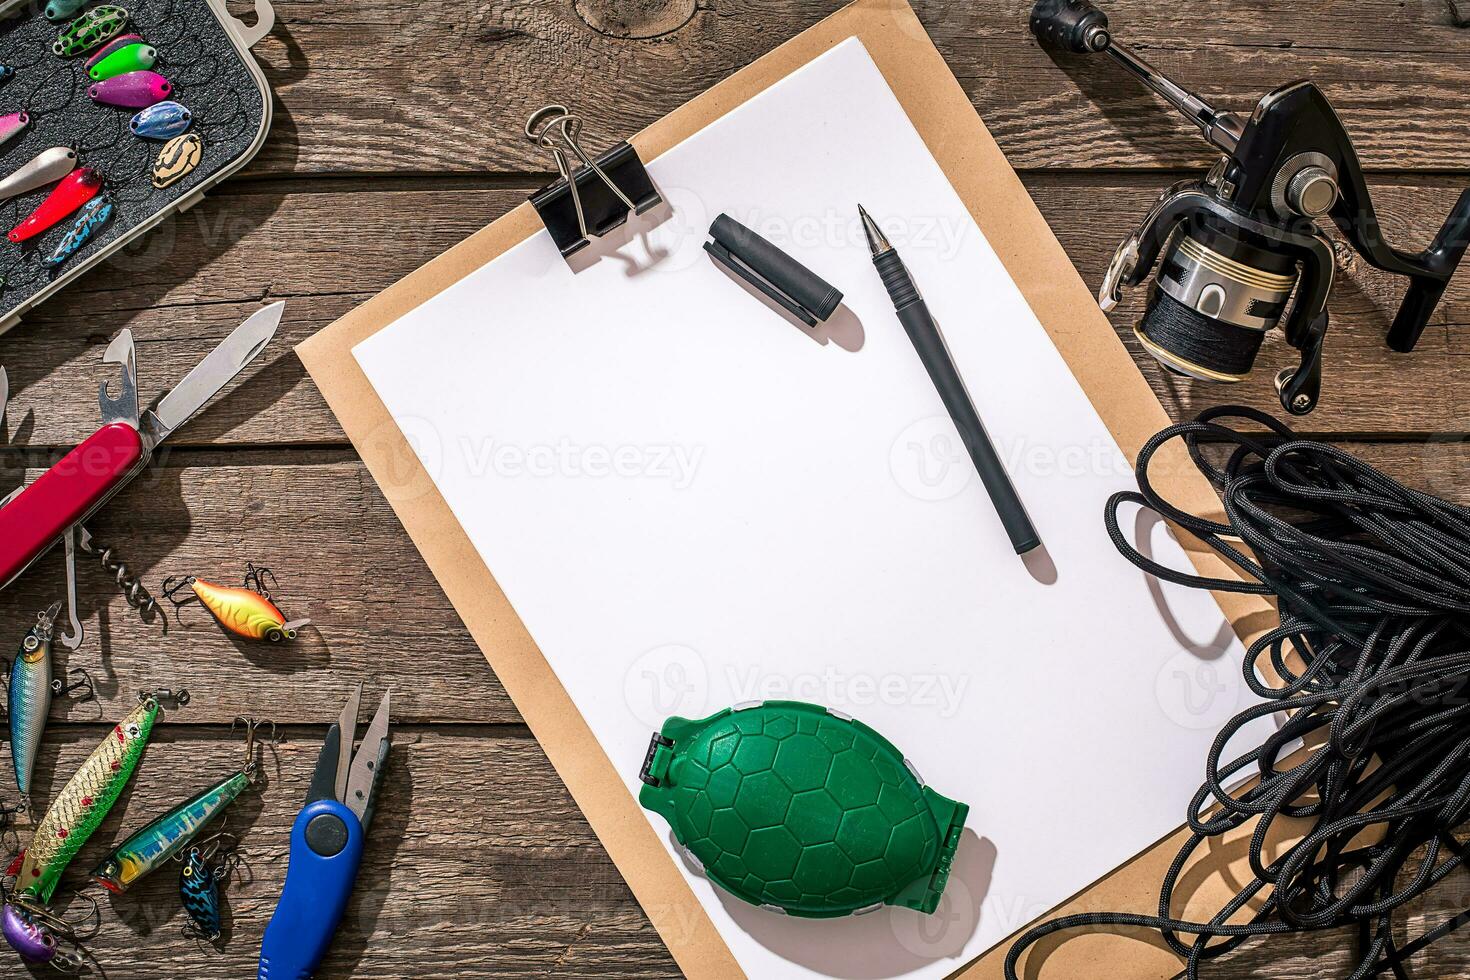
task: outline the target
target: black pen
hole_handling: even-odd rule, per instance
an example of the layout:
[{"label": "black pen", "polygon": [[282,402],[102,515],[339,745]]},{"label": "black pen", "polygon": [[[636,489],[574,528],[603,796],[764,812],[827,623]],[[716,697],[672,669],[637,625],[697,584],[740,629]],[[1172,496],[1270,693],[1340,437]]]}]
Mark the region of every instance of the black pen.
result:
[{"label": "black pen", "polygon": [[865,210],[859,204],[859,211],[875,265],[894,304],[897,315],[912,342],[956,427],[1017,554],[1027,554],[1042,543],[1001,461],[986,433],[926,304],[897,253]]}]

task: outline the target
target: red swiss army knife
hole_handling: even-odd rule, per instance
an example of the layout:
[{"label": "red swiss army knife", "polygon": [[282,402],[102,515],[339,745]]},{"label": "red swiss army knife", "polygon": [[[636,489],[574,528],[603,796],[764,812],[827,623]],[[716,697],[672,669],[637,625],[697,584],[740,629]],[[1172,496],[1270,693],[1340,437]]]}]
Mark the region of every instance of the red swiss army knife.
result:
[{"label": "red swiss army knife", "polygon": [[[59,543],[65,545],[70,634],[59,638],[71,650],[80,645],[83,635],[76,598],[76,551],[93,549],[83,523],[146,467],[158,445],[197,413],[261,353],[275,335],[285,304],[278,302],[254,313],[151,409],[140,413],[133,337],[126,329],[108,346],[103,362],[120,366],[120,382],[103,382],[98,390],[103,426],[28,486],[22,487],[0,502],[0,590],[9,586],[35,561]],[[4,413],[9,387],[0,369],[0,418]],[[104,548],[103,564],[111,567]],[[128,585],[119,573],[119,585]]]}]

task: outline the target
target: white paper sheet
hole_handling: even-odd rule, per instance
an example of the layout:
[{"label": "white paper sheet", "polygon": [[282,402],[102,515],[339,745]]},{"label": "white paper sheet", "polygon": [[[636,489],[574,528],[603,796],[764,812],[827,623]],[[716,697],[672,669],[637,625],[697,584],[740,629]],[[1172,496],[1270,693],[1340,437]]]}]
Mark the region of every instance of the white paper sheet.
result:
[{"label": "white paper sheet", "polygon": [[[1149,581],[1114,552],[1100,520],[1107,495],[1134,482],[1125,459],[858,41],[850,40],[648,165],[673,210],[661,209],[589,249],[573,273],[543,231],[358,346],[354,354],[633,793],[650,734],[670,713],[698,717],[743,699],[796,698],[843,709],[888,735],[940,792],[973,806],[944,904],[933,917],[895,909],[840,922],[788,919],[742,905],[691,873],[696,892],[749,977],[941,977],[1177,828],[1218,724],[1250,701],[1238,669],[1243,652],[1210,596]],[[859,201],[885,226],[924,294],[1046,544],[1047,556],[1017,560],[871,264],[856,216]],[[757,229],[846,293],[845,309],[813,337],[764,306],[701,251],[709,224],[721,210]],[[1186,569],[1187,558],[1159,525],[1136,528],[1162,561]]]}]

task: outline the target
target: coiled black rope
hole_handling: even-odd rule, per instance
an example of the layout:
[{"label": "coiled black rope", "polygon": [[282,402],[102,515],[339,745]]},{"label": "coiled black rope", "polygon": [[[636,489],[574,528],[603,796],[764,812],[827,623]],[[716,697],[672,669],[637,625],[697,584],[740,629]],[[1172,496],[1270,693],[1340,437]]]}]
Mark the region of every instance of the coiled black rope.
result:
[{"label": "coiled black rope", "polygon": [[[1470,854],[1453,832],[1470,818],[1470,510],[1403,485],[1338,448],[1303,438],[1264,412],[1235,407],[1214,409],[1159,433],[1145,445],[1136,464],[1140,492],[1118,492],[1105,505],[1106,528],[1121,553],[1141,569],[1166,581],[1203,589],[1275,596],[1281,623],[1251,644],[1245,659],[1245,681],[1264,700],[1226,723],[1209,752],[1204,783],[1187,806],[1189,835],[1162,882],[1157,914],[1080,913],[1029,929],[1010,949],[1005,965],[1007,980],[1015,980],[1022,955],[1039,940],[1065,930],[1120,926],[1153,929],[1186,961],[1186,977],[1197,980],[1202,964],[1257,936],[1358,927],[1358,959],[1349,980],[1391,974],[1405,980],[1407,959],[1470,919],[1468,911],[1399,946],[1393,937],[1392,914],[1459,869]],[[1248,854],[1253,880],[1206,922],[1175,917],[1175,890],[1190,859],[1202,845],[1254,821]],[[1149,507],[1194,535],[1243,572],[1247,581],[1207,578],[1164,567],[1138,551],[1121,532],[1118,510],[1126,502]],[[1182,438],[1194,462],[1222,494],[1226,523],[1184,512],[1161,497],[1149,479],[1149,464],[1162,446]],[[1284,712],[1287,720],[1266,742],[1232,759],[1221,758],[1234,734],[1259,717]],[[1266,856],[1273,826],[1297,843]],[[1232,794],[1224,788],[1250,772],[1258,779]],[[1206,452],[1224,453],[1223,465],[1212,463]],[[1304,821],[1292,828],[1275,826],[1284,820]]]}]

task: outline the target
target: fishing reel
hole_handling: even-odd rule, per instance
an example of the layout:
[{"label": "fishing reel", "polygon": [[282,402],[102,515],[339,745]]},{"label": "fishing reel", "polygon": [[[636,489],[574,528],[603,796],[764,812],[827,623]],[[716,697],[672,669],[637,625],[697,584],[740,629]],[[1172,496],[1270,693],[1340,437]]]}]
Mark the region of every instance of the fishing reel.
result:
[{"label": "fishing reel", "polygon": [[1412,255],[1386,242],[1357,155],[1344,126],[1322,91],[1310,81],[1296,81],[1265,94],[1248,118],[1218,109],[1168,79],[1112,36],[1107,15],[1088,0],[1038,0],[1033,9],[1029,26],[1046,49],[1077,54],[1106,54],[1190,119],[1223,155],[1204,179],[1170,186],[1114,256],[1098,294],[1105,312],[1117,307],[1124,289],[1138,286],[1159,269],[1135,335],[1147,351],[1171,371],[1200,380],[1241,382],[1252,370],[1266,334],[1279,325],[1288,344],[1300,353],[1300,364],[1282,369],[1274,382],[1284,409],[1295,416],[1311,412],[1320,398],[1323,346],[1329,323],[1327,304],[1334,280],[1335,252],[1322,223],[1328,220],[1370,265],[1409,280],[1407,293],[1386,338],[1389,348],[1412,352],[1470,243],[1470,189],[1464,192],[1428,250]]}]

